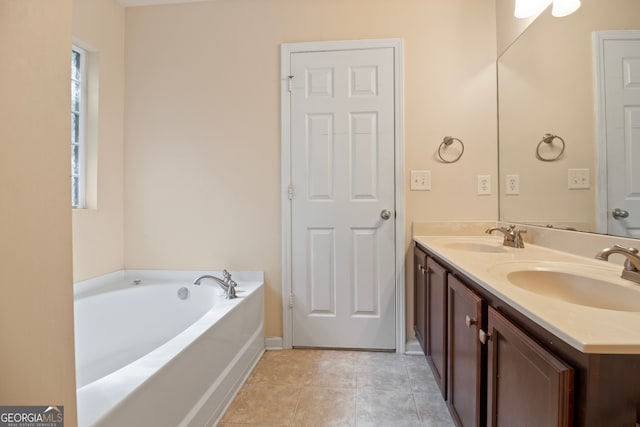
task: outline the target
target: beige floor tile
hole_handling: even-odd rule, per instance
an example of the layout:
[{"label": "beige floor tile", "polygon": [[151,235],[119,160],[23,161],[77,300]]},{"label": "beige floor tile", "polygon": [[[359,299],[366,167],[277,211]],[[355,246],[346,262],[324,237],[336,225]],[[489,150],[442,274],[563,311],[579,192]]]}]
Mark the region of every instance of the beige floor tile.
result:
[{"label": "beige floor tile", "polygon": [[409,368],[409,366],[418,367],[424,367],[428,366],[426,361],[426,357],[423,355],[403,355],[403,359],[405,363]]},{"label": "beige floor tile", "polygon": [[260,361],[252,373],[247,382],[253,384],[259,383],[268,384],[328,386],[333,387],[355,387],[355,377],[356,355],[351,352],[315,350],[294,350],[288,351],[265,353],[265,357]]},{"label": "beige floor tile", "polygon": [[312,426],[400,427],[405,426],[452,427],[453,423],[424,356],[412,356],[378,352],[297,349],[266,352],[222,419],[220,427]]},{"label": "beige floor tile", "polygon": [[411,391],[409,379],[405,365],[376,363],[374,364],[366,364],[358,366],[356,376],[357,388],[372,388],[388,390],[407,391]]},{"label": "beige floor tile", "polygon": [[293,417],[299,397],[301,388],[296,386],[264,384],[245,384],[236,397],[222,420],[222,424],[249,424],[267,426],[285,426],[289,425]]},{"label": "beige floor tile", "polygon": [[420,421],[412,394],[408,392],[373,389],[357,389],[356,412],[356,425],[359,427],[381,427],[385,426],[402,427],[420,427]]},{"label": "beige floor tile", "polygon": [[408,366],[407,371],[412,392],[440,393],[440,390],[438,386],[431,370],[428,366]]},{"label": "beige floor tile", "polygon": [[333,362],[323,361],[316,364],[308,369],[304,375],[305,385],[314,386],[348,388],[356,388],[356,371],[355,364],[343,361]]},{"label": "beige floor tile", "polygon": [[292,385],[296,385],[300,386],[308,382],[309,374],[309,367],[299,364],[287,364],[280,361],[275,362],[269,361],[263,363],[259,363],[254,370],[247,381],[248,384]]},{"label": "beige floor tile", "polygon": [[422,426],[437,427],[456,427],[451,417],[444,401],[439,391],[435,393],[422,393],[414,392],[413,394],[418,412],[422,421]]},{"label": "beige floor tile", "polygon": [[268,426],[257,424],[241,424],[225,423],[221,423],[216,426],[218,427],[270,427]]},{"label": "beige floor tile", "polygon": [[405,361],[403,355],[387,352],[360,352],[357,362],[358,366],[381,366],[392,369],[396,368],[405,367]]},{"label": "beige floor tile", "polygon": [[350,427],[355,426],[356,400],[356,389],[306,387],[302,390],[292,425],[297,427],[324,426],[339,426]]}]

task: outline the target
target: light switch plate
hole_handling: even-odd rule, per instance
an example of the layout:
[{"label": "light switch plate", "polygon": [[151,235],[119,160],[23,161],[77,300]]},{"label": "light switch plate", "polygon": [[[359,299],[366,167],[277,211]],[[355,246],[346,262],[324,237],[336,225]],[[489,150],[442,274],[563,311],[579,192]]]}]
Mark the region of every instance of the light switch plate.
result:
[{"label": "light switch plate", "polygon": [[416,191],[414,190],[421,191],[426,191],[431,190],[431,172],[423,170],[411,170],[411,178],[410,189]]},{"label": "light switch plate", "polygon": [[590,189],[590,169],[586,168],[576,168],[574,169],[568,169],[568,189]]},{"label": "light switch plate", "polygon": [[490,195],[491,193],[491,179],[490,175],[478,175],[477,178],[477,194],[480,195]]}]

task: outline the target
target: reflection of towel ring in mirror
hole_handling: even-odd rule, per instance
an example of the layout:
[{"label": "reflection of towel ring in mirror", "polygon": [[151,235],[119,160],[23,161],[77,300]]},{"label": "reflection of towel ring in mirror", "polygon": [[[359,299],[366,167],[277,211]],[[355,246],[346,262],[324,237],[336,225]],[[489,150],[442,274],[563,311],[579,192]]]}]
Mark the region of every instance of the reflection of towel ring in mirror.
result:
[{"label": "reflection of towel ring in mirror", "polygon": [[[438,149],[438,156],[441,161],[445,163],[453,163],[459,160],[464,152],[464,144],[460,139],[449,136],[446,136],[443,140]],[[460,143],[461,149],[459,153],[456,157],[451,160],[446,160],[443,156],[443,149],[452,145],[454,141],[458,141]]]},{"label": "reflection of towel ring in mirror", "polygon": [[[536,156],[539,160],[548,162],[557,160],[562,156],[565,150],[566,145],[564,139],[557,135],[549,134],[548,133],[543,136],[542,140],[538,144],[536,150]],[[541,155],[540,150],[543,143],[549,144],[551,146],[555,139],[559,139],[562,145],[560,153],[553,157],[546,158]]]}]

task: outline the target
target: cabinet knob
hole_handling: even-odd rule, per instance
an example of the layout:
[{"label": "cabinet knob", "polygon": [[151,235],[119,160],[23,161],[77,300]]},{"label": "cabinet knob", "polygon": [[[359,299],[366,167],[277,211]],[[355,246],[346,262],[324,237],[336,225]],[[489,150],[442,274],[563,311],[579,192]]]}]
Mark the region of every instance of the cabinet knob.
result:
[{"label": "cabinet knob", "polygon": [[478,333],[480,342],[483,344],[485,344],[491,339],[491,335],[480,329]]},{"label": "cabinet knob", "polygon": [[476,324],[477,323],[475,319],[473,319],[468,315],[466,315],[465,318],[465,323],[468,328],[471,328],[471,326]]}]

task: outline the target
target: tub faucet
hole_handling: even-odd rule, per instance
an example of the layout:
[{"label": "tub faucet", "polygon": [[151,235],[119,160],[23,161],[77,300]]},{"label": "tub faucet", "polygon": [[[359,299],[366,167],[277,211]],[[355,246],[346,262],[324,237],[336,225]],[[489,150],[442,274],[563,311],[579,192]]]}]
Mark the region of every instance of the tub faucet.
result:
[{"label": "tub faucet", "polygon": [[225,299],[233,299],[237,298],[236,291],[235,289],[237,285],[235,281],[231,279],[231,274],[225,269],[223,272],[224,280],[212,275],[202,275],[195,279],[193,283],[195,285],[200,285],[203,279],[212,279],[216,281],[220,287],[224,290],[225,294]]},{"label": "tub faucet", "polygon": [[607,261],[611,254],[620,254],[625,256],[626,258],[621,276],[623,278],[632,281],[636,283],[640,283],[640,258],[638,248],[626,248],[619,245],[615,245],[612,247],[603,249],[595,255],[596,259]]},{"label": "tub faucet", "polygon": [[525,233],[528,231],[524,230],[517,229],[515,225],[511,225],[507,228],[499,227],[494,227],[488,228],[485,232],[490,235],[493,231],[497,231],[501,232],[504,236],[503,245],[516,248],[524,248],[524,242],[522,238],[521,233]]}]

